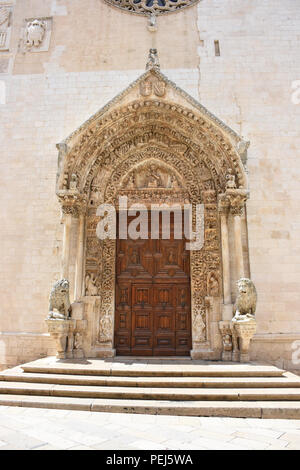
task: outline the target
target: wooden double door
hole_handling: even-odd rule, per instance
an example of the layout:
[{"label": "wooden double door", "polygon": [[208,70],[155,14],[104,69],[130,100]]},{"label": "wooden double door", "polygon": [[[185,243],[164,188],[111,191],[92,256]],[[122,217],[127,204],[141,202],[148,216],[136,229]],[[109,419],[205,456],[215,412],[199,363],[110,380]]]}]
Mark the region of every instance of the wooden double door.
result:
[{"label": "wooden double door", "polygon": [[185,240],[174,239],[171,219],[171,235],[169,240],[157,239],[117,240],[115,327],[115,347],[118,355],[169,356],[173,355],[184,356],[190,354],[191,344],[190,278],[189,252],[185,250]]}]

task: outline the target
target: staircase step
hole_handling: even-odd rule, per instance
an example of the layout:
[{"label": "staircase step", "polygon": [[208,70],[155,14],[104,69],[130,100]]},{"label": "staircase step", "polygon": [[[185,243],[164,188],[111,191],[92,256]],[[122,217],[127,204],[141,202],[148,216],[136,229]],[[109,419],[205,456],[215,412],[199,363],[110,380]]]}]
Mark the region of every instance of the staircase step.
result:
[{"label": "staircase step", "polygon": [[98,412],[109,412],[147,414],[173,415],[184,416],[212,416],[235,417],[269,418],[300,419],[300,403],[293,401],[287,403],[274,401],[267,402],[259,401],[254,402],[250,401],[240,402],[212,401],[208,402],[204,401],[186,401],[174,402],[159,400],[135,400],[95,399],[45,396],[9,395],[0,395],[0,405],[9,406],[21,406],[26,407],[83,410]]},{"label": "staircase step", "polygon": [[177,364],[173,364],[172,361],[121,361],[113,360],[107,361],[98,359],[89,359],[85,361],[75,363],[67,360],[58,362],[53,358],[47,358],[23,365],[22,369],[28,373],[58,374],[71,375],[104,376],[133,377],[281,377],[285,371],[273,366],[269,366],[252,363],[247,364],[229,363],[204,363],[200,361],[182,361]]},{"label": "staircase step", "polygon": [[300,388],[289,388],[285,389],[279,388],[264,389],[246,388],[223,389],[219,388],[212,389],[210,388],[165,388],[121,387],[94,386],[56,385],[35,383],[13,382],[0,382],[0,394],[14,394],[44,396],[60,396],[71,397],[96,398],[126,399],[145,400],[191,401],[200,400],[214,400],[212,401],[227,400],[231,401],[240,400],[280,401],[285,400],[300,401]]},{"label": "staircase step", "polygon": [[193,361],[189,359],[174,359],[120,358],[111,359],[57,360],[53,358],[45,358],[0,373],[0,405],[86,410],[94,411],[201,416],[220,416],[300,419],[300,378],[274,366],[255,363],[244,364],[201,361]]},{"label": "staircase step", "polygon": [[300,387],[300,378],[290,378],[285,376],[279,377],[187,377],[151,377],[99,376],[73,375],[32,373],[25,373],[19,369],[16,371],[9,371],[4,373],[0,373],[0,380],[8,382],[19,382],[49,384],[71,385],[90,386],[125,387],[147,387],[170,388],[296,388]]}]

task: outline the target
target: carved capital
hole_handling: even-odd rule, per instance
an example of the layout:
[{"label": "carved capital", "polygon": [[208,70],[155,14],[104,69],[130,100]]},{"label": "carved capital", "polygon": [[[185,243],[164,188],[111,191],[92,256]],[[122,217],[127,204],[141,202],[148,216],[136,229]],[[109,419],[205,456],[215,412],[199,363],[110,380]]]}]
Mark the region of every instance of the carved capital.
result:
[{"label": "carved capital", "polygon": [[230,204],[230,200],[227,196],[227,194],[223,193],[224,194],[220,194],[218,200],[218,209],[219,213],[223,215],[227,215],[229,211]]},{"label": "carved capital", "polygon": [[243,214],[245,203],[249,196],[249,192],[247,190],[241,189],[227,189],[225,194],[230,204],[230,213],[234,216],[242,216]]},{"label": "carved capital", "polygon": [[85,195],[80,194],[76,188],[72,190],[61,190],[57,192],[57,196],[59,200],[63,214],[70,214],[75,217],[77,217],[81,214],[86,212],[87,200]]}]

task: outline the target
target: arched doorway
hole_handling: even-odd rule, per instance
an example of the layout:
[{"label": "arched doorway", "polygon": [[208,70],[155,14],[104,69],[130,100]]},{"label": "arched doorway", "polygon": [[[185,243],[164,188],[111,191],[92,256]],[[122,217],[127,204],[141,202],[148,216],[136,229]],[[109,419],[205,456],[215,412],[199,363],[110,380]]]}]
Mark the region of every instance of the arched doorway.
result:
[{"label": "arched doorway", "polygon": [[[190,317],[192,340],[186,344],[193,358],[219,358],[222,350],[222,339],[219,329],[219,323],[224,317],[223,311],[228,312],[231,302],[229,298],[230,284],[229,250],[227,224],[227,213],[231,205],[236,212],[236,236],[238,241],[240,222],[239,207],[243,208],[246,197],[246,178],[240,154],[243,142],[235,133],[179,89],[156,70],[150,70],[115,100],[94,116],[60,145],[59,170],[57,193],[65,214],[66,240],[71,216],[79,216],[75,273],[75,298],[84,304],[87,329],[85,344],[86,355],[99,356],[115,354],[118,327],[115,323],[119,302],[123,294],[118,289],[118,270],[116,260],[120,253],[116,240],[98,240],[96,234],[96,229],[99,218],[95,213],[99,204],[107,203],[116,205],[119,195],[128,195],[130,203],[189,203],[194,207],[198,204],[204,204],[204,243],[203,248],[189,252],[189,270],[187,274],[190,293]],[[130,296],[137,296],[135,283],[130,278]],[[67,250],[63,253],[63,266],[68,267],[70,263]],[[176,307],[176,299],[181,294],[177,292],[172,295],[172,309]],[[145,84],[150,79],[152,84],[145,99]],[[162,248],[157,246],[150,255],[161,254]],[[133,252],[132,246],[126,261],[127,268]],[[149,295],[159,297],[151,287]],[[243,252],[237,254],[242,265]],[[129,351],[124,341],[123,352]],[[132,277],[132,266],[127,277]],[[152,311],[158,306],[150,304]],[[159,86],[153,86],[153,82],[159,82]],[[162,350],[158,348],[157,353],[162,355]],[[131,315],[131,339],[132,335],[132,319]]]}]

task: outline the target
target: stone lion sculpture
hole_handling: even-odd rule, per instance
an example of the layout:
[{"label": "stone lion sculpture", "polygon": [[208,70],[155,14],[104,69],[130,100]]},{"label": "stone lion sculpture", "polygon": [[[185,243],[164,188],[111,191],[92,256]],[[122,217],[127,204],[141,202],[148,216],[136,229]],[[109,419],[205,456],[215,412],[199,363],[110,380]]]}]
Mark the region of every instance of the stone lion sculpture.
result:
[{"label": "stone lion sculpture", "polygon": [[255,315],[257,298],[257,294],[256,289],[253,283],[250,279],[246,278],[242,278],[237,281],[237,296],[236,301],[234,305],[233,312],[234,316],[232,321],[247,321],[255,319]]},{"label": "stone lion sculpture", "polygon": [[64,320],[70,317],[71,309],[69,294],[69,282],[67,279],[63,279],[56,282],[53,287],[50,294],[49,301],[49,312],[48,319],[60,319]]}]

